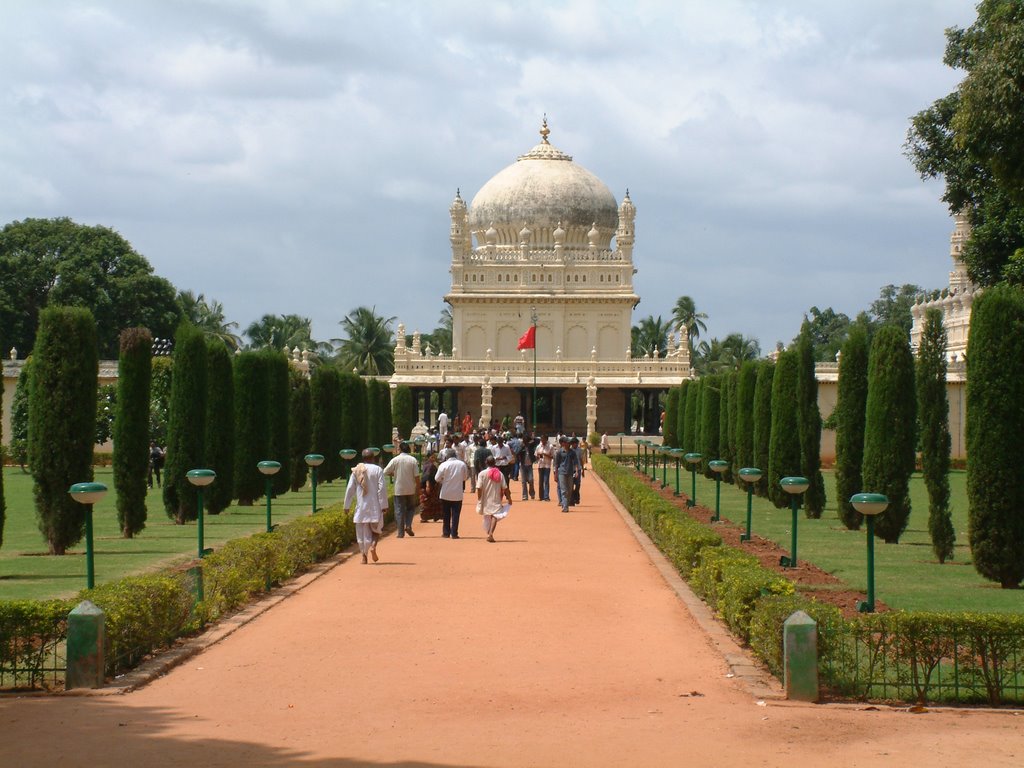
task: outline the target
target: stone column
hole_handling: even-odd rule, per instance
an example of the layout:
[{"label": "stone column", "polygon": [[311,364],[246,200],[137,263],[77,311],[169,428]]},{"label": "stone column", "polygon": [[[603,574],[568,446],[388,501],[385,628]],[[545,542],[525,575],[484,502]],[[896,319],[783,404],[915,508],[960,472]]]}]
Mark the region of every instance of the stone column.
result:
[{"label": "stone column", "polygon": [[485,424],[489,425],[492,418],[492,389],[489,376],[485,376],[481,389],[481,419]]},{"label": "stone column", "polygon": [[586,439],[589,440],[589,436],[596,431],[597,419],[597,389],[594,377],[589,377],[587,381],[586,394],[586,412],[587,430]]},{"label": "stone column", "polygon": [[102,610],[88,600],[79,603],[68,615],[66,689],[103,687],[105,678],[105,615]]}]

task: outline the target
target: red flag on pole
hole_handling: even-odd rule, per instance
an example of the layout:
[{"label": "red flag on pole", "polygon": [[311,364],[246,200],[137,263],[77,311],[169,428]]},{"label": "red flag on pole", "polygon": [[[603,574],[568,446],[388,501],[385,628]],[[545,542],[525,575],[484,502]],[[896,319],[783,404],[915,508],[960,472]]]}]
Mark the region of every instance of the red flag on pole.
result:
[{"label": "red flag on pole", "polygon": [[517,350],[533,349],[536,347],[535,342],[536,326],[530,326],[528,330],[521,336],[518,342]]}]

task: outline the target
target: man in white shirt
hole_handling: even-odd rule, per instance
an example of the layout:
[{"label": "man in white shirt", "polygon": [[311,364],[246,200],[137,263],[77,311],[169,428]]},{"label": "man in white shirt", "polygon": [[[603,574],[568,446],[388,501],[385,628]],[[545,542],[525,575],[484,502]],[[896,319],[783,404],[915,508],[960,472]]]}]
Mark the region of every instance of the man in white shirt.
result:
[{"label": "man in white shirt", "polygon": [[415,535],[412,529],[412,522],[417,503],[417,494],[419,483],[419,465],[416,459],[411,455],[409,442],[401,441],[400,446],[400,451],[387,465],[383,471],[385,476],[394,477],[394,492],[395,514],[398,530],[397,537],[402,539],[407,532],[410,537]]},{"label": "man in white shirt", "polygon": [[446,436],[448,432],[449,418],[446,413],[442,410],[438,417],[438,425],[439,433],[442,438]]},{"label": "man in white shirt", "polygon": [[442,506],[442,536],[446,538],[459,539],[458,530],[464,492],[464,483],[470,478],[470,471],[465,462],[459,460],[453,449],[445,452],[445,460],[438,468],[434,479],[440,486],[440,498]]},{"label": "man in white shirt", "polygon": [[377,552],[377,542],[383,530],[384,519],[388,506],[387,485],[383,471],[376,461],[372,451],[365,449],[362,454],[363,462],[354,467],[347,485],[343,506],[346,511],[352,507],[354,501],[353,521],[356,529],[356,535],[362,557],[362,563],[366,565],[368,552],[375,563],[379,560]]},{"label": "man in white shirt", "polygon": [[506,484],[508,484],[515,459],[503,436],[499,434],[495,439],[495,444],[492,448],[492,453],[495,459],[495,463],[500,472],[505,476]]},{"label": "man in white shirt", "polygon": [[550,501],[550,477],[553,451],[552,447],[548,444],[548,439],[546,435],[542,435],[538,444],[535,450],[535,459],[537,467],[538,477],[538,496],[541,501]]}]

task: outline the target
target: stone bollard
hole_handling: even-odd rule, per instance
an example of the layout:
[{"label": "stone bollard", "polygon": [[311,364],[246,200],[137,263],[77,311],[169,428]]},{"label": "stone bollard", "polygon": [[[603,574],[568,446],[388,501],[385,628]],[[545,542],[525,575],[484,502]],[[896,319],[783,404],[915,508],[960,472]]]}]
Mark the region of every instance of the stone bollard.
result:
[{"label": "stone bollard", "polygon": [[788,699],[800,701],[817,702],[819,698],[817,664],[817,633],[815,621],[803,611],[796,611],[784,622],[784,683]]},{"label": "stone bollard", "polygon": [[103,687],[105,679],[105,615],[102,610],[86,599],[73,609],[68,615],[66,689]]}]

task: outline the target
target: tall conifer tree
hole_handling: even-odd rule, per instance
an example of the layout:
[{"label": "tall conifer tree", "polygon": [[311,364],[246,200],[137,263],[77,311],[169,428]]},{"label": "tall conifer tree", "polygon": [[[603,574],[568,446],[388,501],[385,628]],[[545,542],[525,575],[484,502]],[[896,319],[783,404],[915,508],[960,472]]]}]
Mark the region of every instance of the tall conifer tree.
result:
[{"label": "tall conifer tree", "polygon": [[797,345],[799,368],[797,384],[799,436],[801,454],[800,473],[808,479],[809,486],[803,497],[803,507],[808,518],[819,519],[822,515],[826,501],[824,482],[820,469],[821,419],[818,403],[817,381],[815,376],[814,351],[809,324],[805,321]]},{"label": "tall conifer tree", "polygon": [[673,387],[666,392],[665,416],[663,430],[663,444],[670,447],[678,447],[677,427],[678,417],[678,406],[679,388]]},{"label": "tall conifer tree", "polygon": [[120,345],[115,419],[113,425],[113,465],[114,483],[117,493],[117,512],[119,527],[124,538],[131,538],[144,529],[147,517],[146,497],[150,456],[149,441],[149,406],[150,400],[152,335],[147,328],[130,328],[121,332],[119,340]]},{"label": "tall conifer tree", "polygon": [[759,496],[767,496],[770,452],[770,445],[772,414],[772,396],[775,368],[773,363],[766,361],[759,365],[755,385],[753,423],[752,427],[753,441],[753,465],[762,470],[762,477],[755,485],[755,489]]},{"label": "tall conifer tree", "polygon": [[305,456],[311,452],[312,440],[312,403],[309,379],[298,370],[291,369],[289,375],[290,386],[289,443],[291,454],[291,470],[290,475],[292,491],[297,491],[305,485],[309,472],[309,468],[305,461]]},{"label": "tall conifer tree", "polygon": [[266,356],[258,351],[246,351],[235,357],[234,366],[235,438],[234,483],[234,495],[240,506],[250,506],[264,494],[264,480],[258,469],[258,463],[266,458],[269,449],[268,386],[269,371]]},{"label": "tall conifer tree", "polygon": [[[735,434],[735,466],[737,470],[745,467],[754,467],[754,416],[755,394],[759,363],[755,361],[745,361],[741,366],[737,379]],[[738,470],[734,481],[742,488],[747,484],[739,477]]]},{"label": "tall conifer tree", "polygon": [[314,370],[310,380],[310,387],[313,417],[312,452],[324,455],[325,461],[318,471],[318,482],[329,482],[342,476],[343,464],[338,452],[344,448],[355,448],[342,442],[342,421],[340,399],[340,375],[336,368],[328,366],[320,366]]},{"label": "tall conifer tree", "polygon": [[928,528],[936,558],[942,563],[954,556],[955,532],[951,518],[949,477],[951,440],[948,422],[948,400],[946,392],[947,364],[946,360],[947,336],[941,311],[936,308],[926,310],[924,326],[918,353],[917,376],[917,398],[919,413],[921,456],[924,479],[929,498]]},{"label": "tall conifer tree", "polygon": [[166,514],[179,525],[196,519],[198,514],[196,489],[187,481],[186,472],[204,466],[205,431],[207,388],[207,362],[206,341],[203,332],[189,323],[182,323],[175,336],[167,441],[167,456],[164,475],[163,496]]},{"label": "tall conifer tree", "polygon": [[862,468],[868,382],[868,362],[869,344],[867,330],[862,324],[854,324],[850,329],[848,336],[841,349],[839,364],[838,393],[836,409],[836,459],[835,470],[837,493],[837,505],[839,518],[849,530],[859,530],[864,517],[850,504],[849,499],[855,494],[863,491]]},{"label": "tall conifer tree", "polygon": [[714,478],[716,474],[709,468],[709,462],[720,458],[720,436],[719,431],[721,396],[721,378],[712,376],[702,380],[701,393],[701,442],[702,466],[705,477]]},{"label": "tall conifer tree", "polygon": [[274,496],[286,493],[290,486],[291,454],[289,443],[290,383],[290,367],[288,359],[284,353],[272,350],[265,350],[267,371],[267,399],[269,410],[269,422],[267,454],[262,458],[280,462],[281,469],[272,477],[271,485]]},{"label": "tall conifer tree", "polygon": [[875,519],[875,534],[888,543],[897,543],[907,525],[910,515],[909,481],[915,465],[916,406],[913,358],[909,346],[909,340],[903,328],[887,324],[874,333],[869,355],[868,386],[865,427],[865,444],[862,470],[864,491],[885,494],[889,500],[889,507]]},{"label": "tall conifer tree", "polygon": [[205,467],[216,471],[216,479],[204,493],[205,510],[212,514],[218,514],[229,506],[234,496],[234,454],[235,438],[234,375],[232,357],[226,345],[218,338],[207,337],[207,398],[204,461]]},{"label": "tall conifer tree", "polygon": [[1006,588],[1016,588],[1024,578],[1024,487],[1020,477],[1020,468],[1024,460],[1024,358],[1024,291],[1018,286],[997,286],[986,290],[974,303],[970,325],[967,359],[967,425],[969,536],[973,562],[978,573]]},{"label": "tall conifer tree", "polygon": [[798,420],[798,403],[797,392],[799,373],[799,354],[794,348],[781,353],[776,363],[772,386],[771,409],[771,423],[768,465],[768,497],[777,508],[784,508],[790,505],[790,494],[782,489],[780,482],[783,477],[799,475],[801,465],[801,457]]}]

